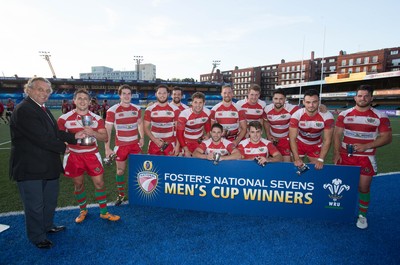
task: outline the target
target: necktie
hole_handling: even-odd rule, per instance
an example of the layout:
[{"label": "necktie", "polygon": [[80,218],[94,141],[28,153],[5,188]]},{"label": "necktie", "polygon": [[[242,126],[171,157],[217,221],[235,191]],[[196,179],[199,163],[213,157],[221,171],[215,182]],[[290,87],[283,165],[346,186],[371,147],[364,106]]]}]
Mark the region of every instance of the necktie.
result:
[{"label": "necktie", "polygon": [[41,106],[42,110],[45,112],[49,119],[52,124],[54,125],[54,123],[52,119],[49,115],[46,110],[46,107],[45,106]]}]

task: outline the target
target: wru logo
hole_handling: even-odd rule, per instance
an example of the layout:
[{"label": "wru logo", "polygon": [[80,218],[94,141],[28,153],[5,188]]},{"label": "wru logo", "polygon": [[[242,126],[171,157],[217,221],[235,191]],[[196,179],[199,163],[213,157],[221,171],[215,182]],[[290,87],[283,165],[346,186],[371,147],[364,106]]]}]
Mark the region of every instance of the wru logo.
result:
[{"label": "wru logo", "polygon": [[324,184],[323,187],[324,189],[328,189],[329,190],[331,194],[328,196],[335,202],[343,197],[341,194],[345,189],[346,191],[350,190],[350,186],[348,185],[342,185],[342,180],[337,178],[332,180],[332,184]]}]

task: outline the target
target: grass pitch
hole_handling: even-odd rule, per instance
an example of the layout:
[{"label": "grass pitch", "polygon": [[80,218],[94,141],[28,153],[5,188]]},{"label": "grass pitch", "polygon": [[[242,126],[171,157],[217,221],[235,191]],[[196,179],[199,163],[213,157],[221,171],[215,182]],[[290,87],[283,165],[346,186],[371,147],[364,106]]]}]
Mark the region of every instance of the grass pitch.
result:
[{"label": "grass pitch", "polygon": [[[10,147],[10,139],[9,126],[2,123],[2,120],[0,126],[0,185],[1,189],[0,196],[0,212],[18,211],[22,210],[22,205],[16,183],[9,180],[8,174]],[[400,117],[391,118],[391,122],[393,131],[393,140],[391,144],[377,149],[377,155],[379,173],[396,172],[400,172],[400,166],[396,157],[400,144]],[[60,207],[75,205],[77,204],[73,195],[73,185],[71,180],[61,175],[59,200],[58,205]],[[112,201],[116,199],[117,193],[115,182],[115,165],[109,167],[105,166],[104,178],[108,201]],[[87,203],[95,203],[94,192],[94,188],[90,177],[86,176],[85,180],[87,195]],[[332,149],[326,160],[328,164],[332,164]],[[100,141],[99,146],[100,153],[104,155],[104,144]],[[53,115],[57,118],[61,115],[61,111],[53,110]],[[144,152],[146,152],[148,139],[145,140]],[[115,139],[111,139],[113,143]]]}]

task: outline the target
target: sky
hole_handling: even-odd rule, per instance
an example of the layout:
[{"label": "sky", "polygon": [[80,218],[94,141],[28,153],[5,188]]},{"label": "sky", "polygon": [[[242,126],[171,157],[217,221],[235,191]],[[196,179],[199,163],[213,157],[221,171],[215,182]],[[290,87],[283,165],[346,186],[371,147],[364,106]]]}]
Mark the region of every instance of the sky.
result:
[{"label": "sky", "polygon": [[166,79],[179,78],[193,78],[200,81],[200,75],[211,72],[213,60],[221,60],[219,67],[220,71],[232,70],[236,66],[242,68],[280,63],[283,58],[286,62],[310,59],[311,51],[315,51],[315,57],[334,56],[341,50],[352,53],[400,46],[398,14],[400,7],[400,1],[396,0],[380,1],[360,0],[346,1],[248,0],[244,1],[226,0],[142,0],[70,0],[66,1],[36,0],[0,0],[0,76],[11,76],[30,77],[34,75],[48,77],[52,76],[49,66],[43,57],[39,56],[39,51],[51,52],[50,58],[57,77],[62,78],[79,77],[79,73],[91,72],[91,66],[107,66],[115,70],[128,71],[135,70],[134,56],[143,56],[143,63],[150,63],[156,65],[158,78]]}]

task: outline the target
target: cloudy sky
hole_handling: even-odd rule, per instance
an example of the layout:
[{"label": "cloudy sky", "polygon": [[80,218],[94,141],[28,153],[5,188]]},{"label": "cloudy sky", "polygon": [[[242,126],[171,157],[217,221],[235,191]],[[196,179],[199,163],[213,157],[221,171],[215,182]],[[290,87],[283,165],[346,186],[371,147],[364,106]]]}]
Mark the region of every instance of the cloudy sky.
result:
[{"label": "cloudy sky", "polygon": [[1,0],[0,33],[0,76],[36,76],[52,77],[47,62],[39,55],[39,51],[47,51],[51,53],[51,60],[57,77],[78,77],[80,73],[91,71],[91,66],[107,66],[117,70],[135,70],[134,56],[143,56],[143,63],[151,63],[157,65],[157,78],[190,78],[199,79],[200,74],[211,72],[213,59],[222,61],[219,67],[222,70],[230,70],[237,66],[241,68],[278,63],[283,59],[290,61],[309,59],[311,51],[315,51],[316,57],[337,55],[341,49],[351,53],[361,51],[400,46],[398,15],[400,4],[399,0],[377,1],[363,0],[345,1],[249,0],[243,1],[229,0],[149,0],[145,1],[129,0],[71,0],[67,1]]}]

